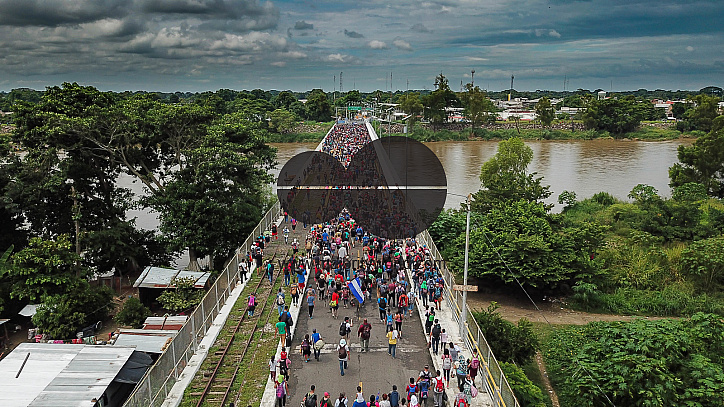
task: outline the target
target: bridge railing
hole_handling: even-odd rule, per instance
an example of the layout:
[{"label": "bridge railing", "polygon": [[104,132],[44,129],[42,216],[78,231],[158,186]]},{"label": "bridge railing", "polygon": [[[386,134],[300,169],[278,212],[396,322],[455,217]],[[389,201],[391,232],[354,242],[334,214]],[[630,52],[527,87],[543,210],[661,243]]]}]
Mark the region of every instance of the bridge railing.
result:
[{"label": "bridge railing", "polygon": [[267,212],[227,264],[223,271],[215,281],[201,302],[191,314],[186,322],[177,334],[167,346],[164,352],[136,386],[134,390],[125,403],[123,407],[138,407],[161,406],[191,358],[197,350],[200,343],[233,290],[240,280],[239,269],[240,262],[244,260],[247,252],[256,238],[269,228],[272,222],[276,221],[282,212],[278,200]]},{"label": "bridge railing", "polygon": [[467,325],[464,340],[469,352],[477,351],[482,363],[481,372],[488,391],[494,404],[499,407],[516,407],[520,406],[500,366],[473,315],[469,307],[463,304],[462,292],[451,290],[455,282],[454,274],[449,271],[443,258],[429,234],[427,230],[418,235],[418,243],[427,245],[434,260],[438,265],[445,282],[444,296],[453,313],[455,319],[459,324],[462,313],[465,312]]}]

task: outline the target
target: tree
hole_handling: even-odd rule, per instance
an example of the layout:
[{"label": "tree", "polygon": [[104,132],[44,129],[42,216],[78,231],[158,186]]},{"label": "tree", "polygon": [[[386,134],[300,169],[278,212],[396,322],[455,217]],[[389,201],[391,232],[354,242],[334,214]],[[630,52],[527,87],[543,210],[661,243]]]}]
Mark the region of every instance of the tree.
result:
[{"label": "tree", "polygon": [[293,93],[289,91],[282,91],[274,98],[272,100],[273,105],[278,109],[283,109],[290,110],[290,106],[295,102],[297,102],[297,100]]},{"label": "tree", "polygon": [[122,309],[115,315],[114,319],[119,325],[130,326],[134,328],[141,328],[145,320],[152,314],[149,308],[143,305],[139,299],[135,297],[130,297],[125,302]]},{"label": "tree", "polygon": [[170,288],[164,291],[158,298],[159,303],[167,310],[174,312],[186,311],[195,307],[201,302],[205,293],[204,290],[194,288],[194,279],[190,277],[186,278],[176,278],[170,284],[175,288]]},{"label": "tree", "polygon": [[555,117],[555,109],[550,102],[548,98],[544,97],[543,96],[535,106],[536,115],[538,119],[542,125],[547,127],[551,125]]},{"label": "tree", "polygon": [[465,115],[471,122],[473,129],[483,123],[495,122],[495,107],[493,103],[481,89],[477,86],[473,87],[472,84],[466,84],[465,87],[466,92],[461,93],[460,98],[465,109]]},{"label": "tree", "polygon": [[92,288],[86,281],[82,281],[73,292],[53,295],[45,298],[38,308],[36,313],[32,318],[33,324],[39,328],[42,333],[48,334],[50,338],[63,339],[74,339],[77,333],[83,328],[98,321],[104,321],[113,307],[113,293],[108,287]]},{"label": "tree", "polygon": [[724,198],[724,116],[720,116],[712,121],[712,129],[707,135],[700,137],[690,146],[678,146],[678,162],[669,169],[670,187],[675,188],[691,182],[695,182],[704,185],[709,195],[720,198]]},{"label": "tree", "polygon": [[39,238],[31,238],[27,247],[12,255],[12,266],[6,272],[12,287],[10,294],[12,298],[27,300],[32,303],[37,303],[50,296],[59,295],[73,292],[82,282],[87,272],[79,266],[79,258],[74,252],[72,245],[67,236],[61,235],[55,240],[43,240]]},{"label": "tree", "polygon": [[513,363],[501,362],[500,368],[514,393],[516,398],[522,407],[546,407],[545,397],[541,388],[534,384],[525,374],[524,370]]},{"label": "tree", "polygon": [[621,99],[608,99],[592,101],[589,105],[588,109],[583,113],[583,120],[586,128],[594,130],[602,130],[610,132],[616,137],[621,137],[626,133],[635,130],[639,125],[643,117],[641,109],[633,97],[625,97]]},{"label": "tree", "polygon": [[325,92],[320,89],[315,89],[310,92],[306,105],[305,103],[308,114],[308,119],[322,122],[330,120],[333,114],[330,103]]},{"label": "tree", "polygon": [[411,127],[418,120],[418,116],[423,112],[423,105],[421,101],[419,93],[414,92],[410,92],[402,95],[399,100],[399,105],[401,110],[406,113],[410,115],[408,123]]},{"label": "tree", "polygon": [[497,205],[506,202],[514,202],[522,199],[537,203],[550,196],[551,193],[548,186],[541,185],[542,178],[535,178],[536,173],[526,174],[526,169],[533,157],[533,150],[524,144],[522,140],[518,138],[500,141],[496,155],[482,165],[480,178],[482,186],[481,190],[473,194],[473,208],[478,211],[485,212]]},{"label": "tree", "polygon": [[447,121],[447,107],[456,107],[460,104],[455,93],[450,90],[447,79],[441,72],[435,79],[435,90],[428,95],[422,98],[424,109],[424,117],[429,120],[434,125],[438,125]]},{"label": "tree", "polygon": [[721,98],[701,94],[694,97],[692,101],[695,105],[695,107],[687,110],[683,115],[683,120],[677,123],[677,129],[681,131],[698,130],[708,132],[713,129],[713,121],[719,115],[718,110],[718,103]]},{"label": "tree", "polygon": [[277,132],[281,134],[290,132],[296,126],[297,118],[295,114],[283,109],[277,109],[270,113],[269,114],[269,125],[272,130]]}]

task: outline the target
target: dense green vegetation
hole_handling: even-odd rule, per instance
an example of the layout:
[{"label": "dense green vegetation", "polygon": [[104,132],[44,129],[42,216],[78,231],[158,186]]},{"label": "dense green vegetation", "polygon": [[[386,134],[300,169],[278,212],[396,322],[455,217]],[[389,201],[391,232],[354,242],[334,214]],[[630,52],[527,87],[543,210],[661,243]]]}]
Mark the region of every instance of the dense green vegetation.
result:
[{"label": "dense green vegetation", "polygon": [[[12,106],[15,129],[10,139],[4,139],[0,164],[0,217],[3,221],[0,244],[14,249],[0,271],[0,313],[11,315],[28,302],[41,304],[33,323],[56,338],[71,337],[86,324],[107,318],[112,293],[87,284],[91,276],[111,272],[121,276],[138,271],[149,265],[167,265],[176,254],[187,249],[193,266],[199,256],[210,256],[213,264],[221,264],[241,243],[270,204],[268,171],[275,162],[275,150],[267,145],[269,130],[266,113],[275,111],[274,104],[253,94],[223,91],[200,95],[192,100],[163,101],[155,94],[117,94],[69,83],[42,92],[22,91]],[[159,231],[142,230],[127,214],[130,209],[153,210],[159,214]],[[140,197],[119,185],[121,175],[145,186]],[[194,305],[195,298],[169,299],[169,310],[188,309]],[[277,130],[290,128],[289,115],[275,113],[273,124]],[[25,149],[24,154],[15,154],[8,145],[10,141]],[[294,109],[296,99],[286,106]]]},{"label": "dense green vegetation", "polygon": [[545,341],[545,357],[549,374],[562,406],[675,406],[716,406],[724,404],[724,324],[719,316],[699,313],[688,319],[651,321],[640,319],[630,322],[593,322],[583,326],[570,327],[553,331]]}]

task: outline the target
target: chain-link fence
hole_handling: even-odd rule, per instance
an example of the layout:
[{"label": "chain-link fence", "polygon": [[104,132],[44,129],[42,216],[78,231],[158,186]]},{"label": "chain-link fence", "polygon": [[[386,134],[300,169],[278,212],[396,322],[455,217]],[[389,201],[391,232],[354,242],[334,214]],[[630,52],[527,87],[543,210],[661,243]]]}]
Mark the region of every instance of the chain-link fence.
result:
[{"label": "chain-link fence", "polygon": [[132,393],[125,403],[123,407],[135,407],[160,406],[168,395],[179,376],[197,349],[199,344],[209,329],[220,310],[239,281],[239,263],[245,259],[246,255],[255,239],[271,226],[272,222],[278,219],[281,213],[280,205],[278,200],[274,205],[264,216],[223,270],[209,290],[199,305],[190,315],[187,321],[169,344],[156,362],[137,385]]},{"label": "chain-link fence", "polygon": [[438,264],[445,283],[444,296],[453,313],[455,319],[459,324],[462,312],[466,312],[465,344],[471,352],[476,350],[480,357],[483,377],[494,405],[501,407],[516,407],[520,406],[510,386],[471,311],[467,304],[463,304],[462,292],[452,290],[455,280],[454,275],[447,269],[444,259],[437,249],[435,244],[428,232],[425,231],[418,235],[419,244],[426,244],[434,261]]}]

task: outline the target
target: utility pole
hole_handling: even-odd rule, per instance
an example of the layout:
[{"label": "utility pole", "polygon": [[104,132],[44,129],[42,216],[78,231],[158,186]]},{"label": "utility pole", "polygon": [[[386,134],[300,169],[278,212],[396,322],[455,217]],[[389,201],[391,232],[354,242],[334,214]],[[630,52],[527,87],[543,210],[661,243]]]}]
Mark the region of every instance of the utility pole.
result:
[{"label": "utility pole", "polygon": [[465,250],[464,255],[464,279],[463,302],[459,329],[461,339],[466,339],[466,313],[467,296],[468,274],[469,252],[470,221],[471,205],[471,196],[469,193],[466,201],[467,207],[466,230]]},{"label": "utility pole", "polygon": [[471,87],[475,88],[474,87],[474,78],[475,70],[473,70],[475,69],[471,70]]},{"label": "utility pole", "polygon": [[340,72],[339,83],[340,81],[340,96],[342,96],[343,92],[343,72]]}]

